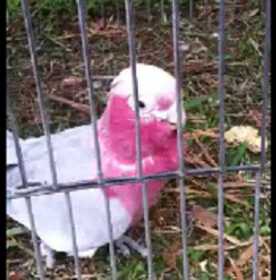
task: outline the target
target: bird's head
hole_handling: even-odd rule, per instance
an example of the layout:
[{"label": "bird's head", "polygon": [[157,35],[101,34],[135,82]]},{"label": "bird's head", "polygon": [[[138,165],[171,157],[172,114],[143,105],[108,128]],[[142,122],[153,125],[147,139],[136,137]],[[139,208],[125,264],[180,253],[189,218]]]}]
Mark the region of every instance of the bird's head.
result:
[{"label": "bird's head", "polygon": [[[139,102],[138,102],[141,121],[146,122],[154,120],[167,122],[175,125],[177,121],[176,88],[176,80],[172,75],[160,68],[152,65],[138,63],[136,66],[137,83],[139,96]],[[126,68],[120,72],[118,76],[112,81],[110,94],[114,96],[123,98],[126,100],[129,107],[134,112],[135,110],[131,68]],[[185,113],[183,110],[182,118],[182,122],[184,125],[186,118]]]},{"label": "bird's head", "polygon": [[[142,152],[142,156],[146,156],[150,154],[166,153],[169,149],[173,149],[172,145],[176,145],[177,102],[176,85],[176,80],[172,75],[158,67],[139,63],[136,66],[136,72],[139,100],[139,110],[141,130]],[[135,158],[135,104],[133,90],[132,77],[131,68],[126,68],[120,72],[118,76],[114,78],[111,86],[107,108],[104,114],[101,122],[102,132],[108,134],[111,149],[116,149],[118,153],[124,155],[131,160]],[[183,125],[187,119],[183,109],[182,118]]]}]

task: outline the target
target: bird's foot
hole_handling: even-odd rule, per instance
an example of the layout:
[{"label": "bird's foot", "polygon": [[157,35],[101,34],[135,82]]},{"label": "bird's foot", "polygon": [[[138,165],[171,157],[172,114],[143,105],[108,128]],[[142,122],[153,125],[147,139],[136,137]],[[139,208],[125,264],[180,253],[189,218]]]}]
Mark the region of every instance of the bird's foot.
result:
[{"label": "bird's foot", "polygon": [[115,241],[115,246],[118,250],[120,254],[121,254],[125,257],[131,256],[130,255],[130,250],[124,243],[121,239],[119,239]]},{"label": "bird's foot", "polygon": [[147,257],[148,253],[148,249],[143,246],[144,245],[138,244],[142,242],[136,241],[125,235],[124,235],[117,240],[115,242],[116,247],[118,247],[121,253],[125,256],[129,256],[130,254],[130,249],[132,249],[137,252],[143,257]]},{"label": "bird's foot", "polygon": [[53,268],[55,264],[55,260],[54,251],[43,242],[41,240],[40,246],[40,250],[42,257],[46,258],[45,259],[45,263],[47,268],[51,269]]}]

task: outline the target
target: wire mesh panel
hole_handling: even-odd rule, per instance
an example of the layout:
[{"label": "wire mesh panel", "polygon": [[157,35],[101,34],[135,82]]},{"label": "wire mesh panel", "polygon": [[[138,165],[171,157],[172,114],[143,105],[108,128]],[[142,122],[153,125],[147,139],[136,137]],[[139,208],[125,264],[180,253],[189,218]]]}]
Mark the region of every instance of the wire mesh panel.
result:
[{"label": "wire mesh panel", "polygon": [[[132,87],[134,98],[135,124],[135,138],[136,172],[135,176],[127,177],[106,178],[103,173],[101,153],[96,112],[96,95],[93,82],[94,78],[90,63],[90,44],[88,43],[86,18],[87,8],[84,0],[77,0],[76,2],[82,52],[89,103],[89,110],[91,121],[91,127],[95,147],[97,178],[93,180],[65,183],[59,183],[59,171],[56,167],[55,160],[55,151],[52,146],[51,135],[49,127],[49,118],[45,104],[45,99],[38,67],[38,58],[36,42],[33,32],[32,21],[28,0],[21,0],[22,8],[36,88],[37,96],[47,151],[52,182],[45,184],[41,182],[33,183],[28,182],[15,118],[9,105],[8,114],[11,124],[22,184],[8,199],[25,198],[30,222],[38,274],[40,279],[45,279],[45,273],[42,263],[42,259],[36,233],[36,222],[34,218],[32,207],[32,197],[50,194],[63,193],[67,208],[75,270],[76,279],[82,279],[77,240],[76,225],[74,221],[74,208],[71,201],[71,191],[99,188],[104,188],[115,185],[136,184],[141,186],[143,214],[147,252],[147,259],[148,279],[155,279],[151,232],[149,214],[148,191],[148,184],[154,180],[169,179],[176,179],[179,186],[182,248],[182,279],[191,279],[188,256],[187,225],[186,185],[184,179],[190,176],[206,175],[207,176],[216,175],[218,179],[217,196],[218,214],[217,212],[218,241],[217,279],[221,280],[225,279],[224,218],[224,179],[226,173],[242,171],[254,172],[256,176],[255,185],[254,217],[253,270],[252,276],[254,280],[258,279],[259,220],[261,176],[266,166],[265,142],[269,84],[270,58],[270,20],[271,12],[270,1],[266,0],[265,15],[264,70],[264,77],[262,87],[263,104],[262,108],[261,149],[260,164],[254,165],[227,166],[225,156],[224,130],[225,126],[225,39],[227,35],[227,28],[225,28],[225,4],[223,0],[219,1],[218,30],[218,90],[219,108],[218,112],[219,120],[219,153],[218,158],[219,166],[207,168],[188,169],[185,164],[184,149],[186,142],[183,136],[182,112],[183,108],[181,87],[186,76],[181,61],[186,60],[180,49],[180,6],[178,0],[171,0],[172,40],[174,75],[176,79],[177,107],[177,145],[179,168],[174,172],[164,172],[156,174],[144,174],[143,170],[138,81],[137,80],[137,49],[135,37],[136,25],[135,27],[134,0],[125,0],[125,11],[128,46],[128,54],[132,80]],[[109,199],[103,191],[107,221],[106,228],[108,232],[111,274],[111,279],[118,279],[112,223],[112,216]],[[193,20],[194,8],[194,2],[189,0],[189,15]],[[147,1],[147,12],[150,18],[153,11],[151,1]],[[115,6],[118,15],[120,6]],[[102,5],[102,13],[104,13],[104,5]],[[93,44],[91,48],[93,53]]]}]

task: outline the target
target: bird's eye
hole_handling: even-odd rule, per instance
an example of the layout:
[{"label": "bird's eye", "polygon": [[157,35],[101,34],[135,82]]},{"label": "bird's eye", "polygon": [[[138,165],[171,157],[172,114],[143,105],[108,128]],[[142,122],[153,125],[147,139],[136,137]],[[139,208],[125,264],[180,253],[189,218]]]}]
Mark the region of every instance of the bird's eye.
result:
[{"label": "bird's eye", "polygon": [[145,108],[146,106],[144,102],[140,101],[138,103],[140,108]]}]

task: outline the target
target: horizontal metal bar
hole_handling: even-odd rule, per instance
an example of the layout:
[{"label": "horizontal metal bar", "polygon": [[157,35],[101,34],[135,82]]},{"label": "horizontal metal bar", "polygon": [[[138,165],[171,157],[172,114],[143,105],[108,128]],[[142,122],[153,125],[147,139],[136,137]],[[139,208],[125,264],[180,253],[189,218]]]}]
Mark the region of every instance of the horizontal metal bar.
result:
[{"label": "horizontal metal bar", "polygon": [[[118,185],[122,185],[130,183],[140,183],[144,181],[156,180],[169,179],[180,179],[183,177],[177,172],[164,172],[150,175],[146,175],[140,178],[136,177],[130,177],[108,178],[103,179],[101,184],[98,183],[98,180],[91,180],[75,182],[63,184],[58,184],[58,190],[53,191],[51,185],[43,185],[38,182],[28,182],[27,189],[20,186],[14,194],[8,197],[8,199],[13,199],[26,196],[35,196],[67,191],[74,191],[83,189],[94,188],[100,188],[104,186]],[[208,176],[212,174],[216,174],[220,173],[220,168],[200,168],[198,169],[186,169],[184,176]],[[232,172],[243,171],[254,172],[260,170],[260,165],[245,165],[243,166],[231,166],[225,168],[225,172]],[[268,167],[269,165],[265,166]]]}]

